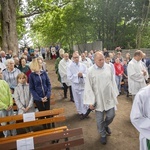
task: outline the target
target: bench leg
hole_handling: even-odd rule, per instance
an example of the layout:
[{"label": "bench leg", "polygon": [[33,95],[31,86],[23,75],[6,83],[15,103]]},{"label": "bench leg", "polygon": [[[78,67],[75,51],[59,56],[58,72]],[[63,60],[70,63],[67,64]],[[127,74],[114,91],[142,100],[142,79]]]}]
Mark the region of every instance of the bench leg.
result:
[{"label": "bench leg", "polygon": [[55,123],[53,122],[52,124],[51,122],[52,128],[55,128]]},{"label": "bench leg", "polygon": [[[65,138],[65,141],[68,141],[68,138]],[[70,148],[66,148],[66,150],[70,150]]]},{"label": "bench leg", "polygon": [[49,123],[47,124],[46,124],[48,129],[55,128],[55,123]]}]

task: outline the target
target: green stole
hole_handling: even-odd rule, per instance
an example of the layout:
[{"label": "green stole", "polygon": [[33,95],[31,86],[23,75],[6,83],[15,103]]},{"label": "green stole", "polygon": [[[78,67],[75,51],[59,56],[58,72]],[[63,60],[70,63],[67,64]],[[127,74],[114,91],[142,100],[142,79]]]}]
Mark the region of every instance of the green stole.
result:
[{"label": "green stole", "polygon": [[147,139],[147,146],[148,150],[150,150],[150,140]]}]

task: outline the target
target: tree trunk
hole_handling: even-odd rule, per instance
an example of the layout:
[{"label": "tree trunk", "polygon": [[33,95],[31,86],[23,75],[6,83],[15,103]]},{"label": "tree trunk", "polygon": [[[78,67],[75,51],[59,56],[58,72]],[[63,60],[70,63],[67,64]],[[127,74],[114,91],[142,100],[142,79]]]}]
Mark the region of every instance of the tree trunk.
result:
[{"label": "tree trunk", "polygon": [[139,27],[137,31],[136,40],[136,48],[139,49],[140,49],[141,45],[141,41],[142,33],[140,27]]},{"label": "tree trunk", "polygon": [[1,0],[1,14],[2,20],[1,18],[2,32],[2,51],[3,49],[6,53],[8,50],[12,50],[15,55],[18,51],[18,40],[17,36],[16,21],[16,0]]}]

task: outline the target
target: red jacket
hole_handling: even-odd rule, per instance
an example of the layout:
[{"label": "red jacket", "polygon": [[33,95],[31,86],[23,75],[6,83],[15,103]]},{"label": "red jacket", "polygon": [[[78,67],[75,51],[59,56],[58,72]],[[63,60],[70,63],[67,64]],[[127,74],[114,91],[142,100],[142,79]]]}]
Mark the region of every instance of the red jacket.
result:
[{"label": "red jacket", "polygon": [[124,71],[124,69],[121,63],[114,63],[114,66],[116,75],[122,75]]}]

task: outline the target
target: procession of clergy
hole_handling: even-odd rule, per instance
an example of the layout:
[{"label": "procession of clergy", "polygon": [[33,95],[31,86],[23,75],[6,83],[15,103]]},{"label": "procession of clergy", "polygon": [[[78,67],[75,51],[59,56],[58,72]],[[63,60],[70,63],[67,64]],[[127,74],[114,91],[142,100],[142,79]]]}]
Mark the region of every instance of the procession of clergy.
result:
[{"label": "procession of clergy", "polygon": [[135,127],[140,133],[140,150],[150,150],[150,86],[146,83],[148,83],[149,74],[150,60],[146,58],[146,54],[145,54],[140,50],[135,51],[133,58],[130,58],[130,54],[128,52],[125,58],[123,58],[121,52],[113,53],[109,53],[105,48],[104,51],[95,51],[91,50],[89,53],[86,51],[80,55],[78,51],[75,51],[69,60],[69,54],[64,52],[63,50],[60,51],[60,55],[63,56],[58,65],[58,72],[61,78],[61,83],[63,84],[64,94],[64,98],[67,98],[67,93],[68,87],[70,90],[70,101],[74,102],[78,113],[81,120],[87,117],[91,110],[95,110],[96,115],[97,127],[99,132],[101,136],[100,140],[101,144],[107,144],[107,136],[111,134],[111,131],[109,127],[115,116],[115,111],[117,103],[117,98],[121,93],[122,89],[121,82],[124,81],[124,86],[123,84],[124,92],[128,95],[126,96],[132,95],[133,104],[130,117],[132,123]]},{"label": "procession of clergy", "polygon": [[[111,131],[109,127],[115,116],[115,110],[117,107],[117,97],[122,94],[122,89],[127,97],[131,94],[133,103],[130,117],[132,123],[139,132],[140,134],[140,150],[150,150],[150,85],[149,87],[148,82],[150,71],[150,59],[146,58],[146,55],[140,50],[136,50],[132,59],[127,52],[124,58],[119,50],[116,54],[113,52],[109,53],[105,48],[103,51],[92,51],[88,52],[86,51],[80,55],[78,51],[74,51],[71,58],[63,49],[59,49],[59,57],[55,61],[57,67],[56,71],[63,87],[64,93],[64,98],[67,98],[67,95],[70,95],[70,101],[74,102],[80,119],[82,120],[88,117],[89,113],[93,110],[95,110],[98,131],[101,136],[100,140],[101,144],[107,144],[107,135],[111,135]],[[0,102],[1,106],[0,109],[0,113],[3,117],[9,115],[13,115],[12,105],[13,105],[11,94],[8,89],[14,90],[14,94],[16,103],[19,107],[20,111],[19,113],[33,112],[31,105],[33,106],[33,99],[36,104],[39,111],[47,110],[50,109],[50,102],[51,86],[43,58],[38,56],[33,57],[31,62],[27,66],[26,64],[30,59],[29,53],[25,49],[20,60],[21,65],[18,65],[19,61],[18,57],[14,55],[13,59],[7,59],[4,51],[0,51],[0,78],[4,79],[0,81],[0,93],[1,97]],[[10,136],[9,132],[5,131],[4,133],[5,137]],[[10,134],[17,135],[16,130]],[[70,94],[66,94],[69,88]],[[3,65],[6,60],[7,66]],[[26,96],[24,96],[24,92],[26,92]],[[8,102],[10,98],[11,103]],[[29,81],[26,78],[29,77]],[[17,86],[17,80],[19,81]],[[25,83],[29,82],[29,85]],[[7,103],[9,103],[9,108]],[[0,125],[5,125],[4,123]]]}]

